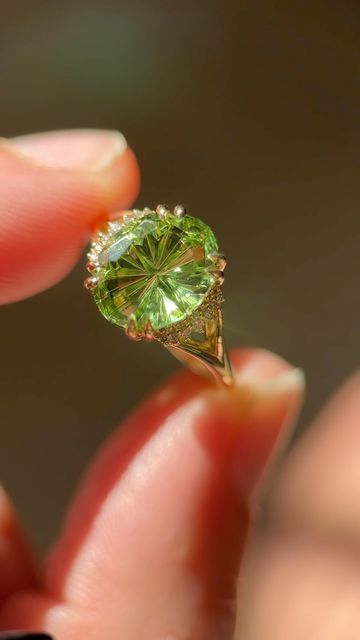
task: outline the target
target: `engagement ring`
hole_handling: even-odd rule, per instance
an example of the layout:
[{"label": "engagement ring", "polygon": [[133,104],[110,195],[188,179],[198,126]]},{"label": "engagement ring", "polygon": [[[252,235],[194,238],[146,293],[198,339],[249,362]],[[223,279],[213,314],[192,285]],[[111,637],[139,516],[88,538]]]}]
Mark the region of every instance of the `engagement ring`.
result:
[{"label": "engagement ring", "polygon": [[222,294],[223,274],[226,263],[224,255],[219,253],[216,239],[211,229],[199,219],[188,215],[182,205],[177,205],[172,211],[165,205],[158,205],[155,210],[149,209],[124,211],[102,225],[93,236],[88,258],[87,268],[91,275],[85,281],[86,288],[91,291],[101,313],[111,322],[125,329],[126,334],[130,339],[158,341],[183,363],[197,373],[209,376],[220,384],[228,386],[232,385],[232,373],[224,343],[222,306],[224,299]]}]

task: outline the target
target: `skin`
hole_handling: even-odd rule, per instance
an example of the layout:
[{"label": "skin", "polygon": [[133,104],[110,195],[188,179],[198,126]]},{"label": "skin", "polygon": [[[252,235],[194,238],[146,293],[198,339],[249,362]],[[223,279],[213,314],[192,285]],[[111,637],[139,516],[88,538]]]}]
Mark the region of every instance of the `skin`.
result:
[{"label": "skin", "polygon": [[[302,373],[271,353],[249,348],[232,353],[236,383],[232,391],[217,391],[185,370],[168,381],[127,419],[98,453],[78,489],[56,543],[39,566],[7,494],[0,491],[0,629],[44,629],[60,640],[96,639],[159,640],[289,640],[357,640],[360,636],[360,374],[353,376],[330,401],[289,454],[280,469],[274,465],[300,410],[303,393]],[[36,135],[4,141],[0,145],[0,302],[9,303],[35,294],[58,282],[76,264],[93,225],[109,211],[130,206],[139,189],[139,173],[135,157],[117,133],[101,131],[75,131]],[[271,466],[273,487],[262,528],[255,526],[262,507],[262,491]]]}]

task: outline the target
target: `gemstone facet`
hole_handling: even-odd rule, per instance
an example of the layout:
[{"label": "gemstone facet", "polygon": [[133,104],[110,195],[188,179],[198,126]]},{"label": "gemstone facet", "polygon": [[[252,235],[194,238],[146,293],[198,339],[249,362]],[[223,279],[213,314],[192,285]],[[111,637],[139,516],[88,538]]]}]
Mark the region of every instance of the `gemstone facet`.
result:
[{"label": "gemstone facet", "polygon": [[125,328],[130,326],[132,331],[151,335],[152,330],[157,331],[188,318],[202,303],[216,282],[216,277],[212,255],[218,251],[215,236],[209,227],[198,219],[187,215],[179,216],[167,211],[162,217],[154,211],[145,210],[141,212],[131,212],[125,219],[109,222],[106,229],[100,235],[101,247],[96,248],[96,272],[97,284],[92,289],[95,300],[102,314],[110,321]]}]

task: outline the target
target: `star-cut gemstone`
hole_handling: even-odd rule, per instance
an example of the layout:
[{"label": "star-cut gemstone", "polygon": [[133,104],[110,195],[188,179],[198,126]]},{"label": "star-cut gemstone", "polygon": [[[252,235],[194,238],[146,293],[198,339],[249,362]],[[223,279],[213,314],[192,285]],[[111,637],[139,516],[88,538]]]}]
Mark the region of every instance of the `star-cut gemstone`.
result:
[{"label": "star-cut gemstone", "polygon": [[138,216],[116,229],[112,222],[113,229],[109,240],[98,254],[97,263],[96,285],[93,289],[94,298],[102,314],[110,321],[122,327],[128,326],[129,320],[134,323],[138,331],[144,331],[149,324],[156,331],[167,327],[186,318],[202,303],[214,284],[215,278],[211,270],[212,265],[211,255],[217,252],[217,244],[214,234],[208,226],[198,219],[187,215],[180,218],[169,212],[164,218],[160,217],[155,213],[146,211],[146,215]]}]

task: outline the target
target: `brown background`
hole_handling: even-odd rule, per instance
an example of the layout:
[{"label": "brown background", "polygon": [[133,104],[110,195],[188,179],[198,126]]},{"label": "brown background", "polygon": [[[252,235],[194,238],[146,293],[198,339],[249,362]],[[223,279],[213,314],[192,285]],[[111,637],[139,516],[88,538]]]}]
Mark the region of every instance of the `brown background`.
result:
[{"label": "brown background", "polygon": [[[39,130],[73,127],[108,127],[122,130],[138,155],[144,176],[138,206],[184,202],[190,211],[212,224],[228,257],[226,321],[229,344],[254,344],[274,349],[307,371],[308,395],[302,425],[346,374],[358,366],[360,353],[358,157],[359,141],[359,3],[343,0],[322,2],[200,1],[195,2],[99,1],[13,1],[1,7],[0,38],[0,87],[1,135],[8,136]],[[1,352],[0,475],[39,544],[47,544],[59,524],[62,510],[83,468],[97,446],[126,412],[177,366],[164,349],[151,345],[129,343],[121,332],[104,321],[82,287],[84,268],[81,264],[62,284],[37,297],[0,310]]]}]

